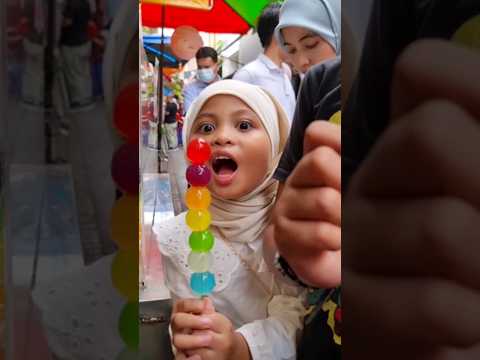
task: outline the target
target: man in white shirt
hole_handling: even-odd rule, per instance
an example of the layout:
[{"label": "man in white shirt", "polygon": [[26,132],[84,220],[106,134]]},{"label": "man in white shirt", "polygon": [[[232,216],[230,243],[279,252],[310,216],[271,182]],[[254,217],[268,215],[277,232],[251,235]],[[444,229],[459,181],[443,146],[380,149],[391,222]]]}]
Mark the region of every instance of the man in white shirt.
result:
[{"label": "man in white shirt", "polygon": [[258,58],[243,67],[234,75],[233,79],[242,81],[259,86],[270,92],[282,105],[291,124],[293,118],[296,102],[295,95],[291,81],[291,71],[288,65],[282,61],[282,54],[274,36],[274,30],[278,23],[279,19],[280,4],[271,4],[265,8],[258,19],[257,30],[264,52],[258,56]]}]

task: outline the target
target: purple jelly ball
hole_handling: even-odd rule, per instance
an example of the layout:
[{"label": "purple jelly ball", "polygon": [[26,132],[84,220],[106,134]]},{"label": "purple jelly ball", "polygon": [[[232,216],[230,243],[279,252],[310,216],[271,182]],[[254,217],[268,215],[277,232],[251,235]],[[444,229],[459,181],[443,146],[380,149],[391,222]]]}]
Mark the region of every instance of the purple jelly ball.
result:
[{"label": "purple jelly ball", "polygon": [[186,179],[190,185],[195,186],[207,186],[211,178],[211,172],[207,165],[190,165],[186,171]]}]

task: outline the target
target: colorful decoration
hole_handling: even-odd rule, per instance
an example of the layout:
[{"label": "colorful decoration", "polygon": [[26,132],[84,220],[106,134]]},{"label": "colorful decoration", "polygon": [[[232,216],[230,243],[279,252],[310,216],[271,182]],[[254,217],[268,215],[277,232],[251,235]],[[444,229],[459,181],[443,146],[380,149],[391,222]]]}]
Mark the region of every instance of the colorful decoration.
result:
[{"label": "colorful decoration", "polygon": [[210,171],[206,165],[211,156],[211,150],[209,144],[202,139],[194,139],[189,144],[187,148],[187,156],[192,164],[187,170],[187,181],[192,185],[188,190],[186,194],[186,203],[189,210],[186,216],[186,222],[190,229],[193,231],[189,238],[189,244],[192,250],[188,257],[188,265],[193,273],[190,280],[190,285],[193,292],[200,296],[209,296],[215,287],[215,278],[213,273],[209,272],[212,264],[212,256],[210,252],[214,244],[214,237],[208,229],[211,221],[211,216],[208,208],[211,202],[211,196],[209,191],[206,187],[210,178]]}]

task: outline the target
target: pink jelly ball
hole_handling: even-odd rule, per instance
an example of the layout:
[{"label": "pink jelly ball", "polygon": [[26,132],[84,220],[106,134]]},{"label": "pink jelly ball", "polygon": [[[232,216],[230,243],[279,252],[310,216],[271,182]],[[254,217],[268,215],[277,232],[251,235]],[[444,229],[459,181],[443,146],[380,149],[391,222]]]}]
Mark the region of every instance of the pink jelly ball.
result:
[{"label": "pink jelly ball", "polygon": [[193,186],[207,186],[210,180],[211,176],[211,172],[209,168],[205,165],[190,165],[186,171],[186,178],[188,182]]},{"label": "pink jelly ball", "polygon": [[188,144],[187,151],[187,156],[191,163],[200,165],[206,163],[209,159],[211,155],[211,149],[209,144],[205,140],[201,139],[194,139]]}]

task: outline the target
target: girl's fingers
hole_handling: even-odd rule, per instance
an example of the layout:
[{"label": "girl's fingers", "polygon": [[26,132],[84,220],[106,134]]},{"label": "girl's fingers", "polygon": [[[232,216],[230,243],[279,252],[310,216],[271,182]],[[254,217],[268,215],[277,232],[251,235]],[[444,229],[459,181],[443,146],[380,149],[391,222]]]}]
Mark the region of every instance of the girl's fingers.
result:
[{"label": "girl's fingers", "polygon": [[443,198],[395,199],[391,200],[371,199],[358,199],[347,202],[344,237],[348,244],[344,249],[345,266],[359,272],[374,273],[397,276],[422,276],[443,277],[480,289],[480,262],[477,257],[480,252],[480,212],[461,199],[443,197]]},{"label": "girl's fingers", "polygon": [[480,292],[454,282],[432,278],[397,278],[365,275],[345,270],[343,278],[345,285],[342,289],[342,297],[346,312],[342,330],[347,334],[351,334],[352,345],[380,343],[387,345],[408,347],[417,346],[424,346],[429,349],[435,349],[439,347],[467,348],[475,346],[480,340]]},{"label": "girl's fingers", "polygon": [[329,187],[311,188],[293,188],[287,187],[278,202],[278,210],[280,214],[292,220],[316,220],[330,222],[335,225],[341,226],[341,193],[337,190]]},{"label": "girl's fingers", "polygon": [[210,333],[203,332],[198,334],[185,334],[177,333],[173,335],[173,343],[177,349],[183,352],[186,352],[190,350],[196,350],[200,348],[210,347],[212,340],[212,334]]},{"label": "girl's fingers", "polygon": [[177,301],[174,306],[173,313],[179,312],[180,313],[190,313],[199,315],[203,313],[204,309],[204,301],[201,299],[184,299]]},{"label": "girl's fingers", "polygon": [[212,325],[212,321],[207,317],[201,316],[185,313],[176,313],[172,315],[171,323],[173,331],[183,331],[184,329],[199,330],[205,330],[209,329]]}]

